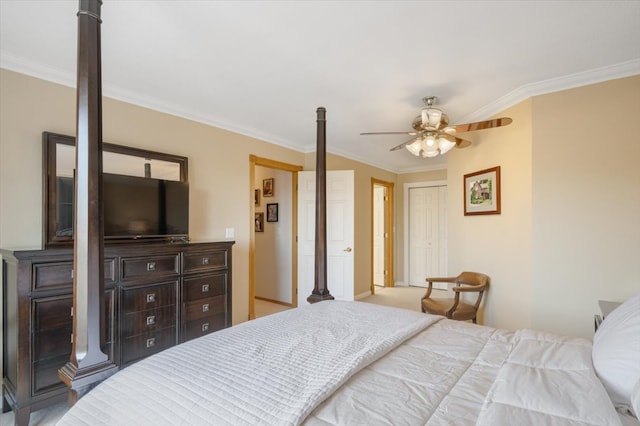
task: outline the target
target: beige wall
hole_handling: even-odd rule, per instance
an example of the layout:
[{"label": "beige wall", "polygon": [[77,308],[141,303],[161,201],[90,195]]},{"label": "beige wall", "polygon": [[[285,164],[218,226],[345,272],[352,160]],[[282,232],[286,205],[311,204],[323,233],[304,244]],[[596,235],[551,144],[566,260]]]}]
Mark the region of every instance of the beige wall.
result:
[{"label": "beige wall", "polygon": [[[593,315],[599,312],[598,299],[621,301],[640,291],[640,281],[634,273],[640,258],[640,132],[637,122],[640,116],[640,75],[532,98],[501,113],[514,119],[514,125],[473,134],[474,146],[464,151],[453,151],[448,157],[449,207],[449,271],[476,270],[487,273],[492,278],[484,315],[484,324],[511,329],[525,327],[589,338],[593,337]],[[462,181],[464,174],[498,165],[502,168],[502,215],[463,216]]]},{"label": "beige wall", "polygon": [[[108,142],[180,155],[189,157],[190,209],[190,233],[193,241],[222,240],[225,235],[225,227],[235,228],[235,244],[233,248],[233,324],[248,320],[248,279],[249,239],[253,224],[250,212],[253,195],[251,190],[249,158],[250,154],[298,165],[304,164],[304,154],[254,139],[177,117],[105,98],[103,102],[103,139]],[[4,248],[42,248],[42,151],[41,133],[46,130],[75,136],[75,90],[1,69],[0,80],[0,206],[0,246]]]},{"label": "beige wall", "polygon": [[[448,156],[448,269],[451,275],[467,270],[481,272],[489,275],[491,280],[484,312],[479,319],[484,324],[512,329],[531,326],[531,150],[532,142],[531,119],[531,101],[526,101],[509,109],[500,115],[512,117],[514,121],[512,125],[502,128],[486,130],[469,136],[475,142],[472,146],[463,150],[452,150]],[[501,215],[464,216],[463,175],[496,166],[501,166]]]},{"label": "beige wall", "polygon": [[640,292],[640,279],[637,272],[640,261],[640,111],[640,75],[538,97],[533,99],[533,183],[532,320],[531,327],[573,335],[593,336],[593,314],[598,312],[597,299],[620,301]]}]

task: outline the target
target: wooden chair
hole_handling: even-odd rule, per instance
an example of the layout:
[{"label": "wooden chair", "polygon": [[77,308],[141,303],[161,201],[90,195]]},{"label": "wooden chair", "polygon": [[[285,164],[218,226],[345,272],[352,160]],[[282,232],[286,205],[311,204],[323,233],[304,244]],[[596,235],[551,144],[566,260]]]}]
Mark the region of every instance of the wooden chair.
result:
[{"label": "wooden chair", "polygon": [[[467,320],[471,319],[473,323],[477,323],[477,312],[483,296],[484,291],[486,290],[489,282],[489,277],[483,274],[474,272],[464,272],[456,277],[438,278],[426,278],[428,285],[427,290],[421,301],[422,312],[445,316],[450,319],[459,320]],[[454,298],[430,298],[432,291],[434,282],[454,283],[457,285],[452,288],[454,292]],[[478,292],[477,299],[474,304],[467,303],[460,300],[460,292]]]}]

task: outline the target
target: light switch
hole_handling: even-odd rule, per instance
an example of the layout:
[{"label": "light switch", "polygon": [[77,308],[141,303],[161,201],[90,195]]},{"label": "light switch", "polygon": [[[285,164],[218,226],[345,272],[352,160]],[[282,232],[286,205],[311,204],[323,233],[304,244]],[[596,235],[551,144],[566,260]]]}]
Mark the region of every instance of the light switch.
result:
[{"label": "light switch", "polygon": [[234,238],[234,228],[226,228],[225,231],[225,238]]}]

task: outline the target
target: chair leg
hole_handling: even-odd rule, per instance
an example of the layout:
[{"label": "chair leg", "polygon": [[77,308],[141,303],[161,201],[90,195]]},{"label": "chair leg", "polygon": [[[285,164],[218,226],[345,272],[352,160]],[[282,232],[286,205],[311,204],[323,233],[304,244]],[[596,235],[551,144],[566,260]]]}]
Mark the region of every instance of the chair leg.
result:
[{"label": "chair leg", "polygon": [[476,324],[477,324],[477,319],[475,316],[472,320],[473,323]]}]

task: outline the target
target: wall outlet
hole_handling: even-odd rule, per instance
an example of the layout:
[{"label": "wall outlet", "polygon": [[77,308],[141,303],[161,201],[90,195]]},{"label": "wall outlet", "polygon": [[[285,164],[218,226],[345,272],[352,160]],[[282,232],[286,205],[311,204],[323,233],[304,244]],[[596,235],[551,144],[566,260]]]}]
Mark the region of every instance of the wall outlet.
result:
[{"label": "wall outlet", "polygon": [[234,238],[234,228],[225,228],[225,238]]}]

